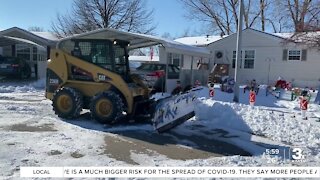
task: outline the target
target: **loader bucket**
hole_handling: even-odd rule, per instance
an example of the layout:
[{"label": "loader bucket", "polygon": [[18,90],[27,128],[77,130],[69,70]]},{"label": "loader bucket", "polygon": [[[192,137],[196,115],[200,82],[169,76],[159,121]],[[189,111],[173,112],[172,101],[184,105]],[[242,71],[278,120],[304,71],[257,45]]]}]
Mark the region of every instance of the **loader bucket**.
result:
[{"label": "loader bucket", "polygon": [[[161,133],[170,129],[182,123],[191,118],[195,115],[194,108],[194,103],[196,99],[196,94],[195,96],[194,90],[192,90],[188,92],[183,94],[167,97],[169,98],[162,99],[158,102],[156,106],[154,111],[154,115],[152,120],[155,130],[156,130],[160,133]],[[199,88],[196,90],[200,90]]]}]

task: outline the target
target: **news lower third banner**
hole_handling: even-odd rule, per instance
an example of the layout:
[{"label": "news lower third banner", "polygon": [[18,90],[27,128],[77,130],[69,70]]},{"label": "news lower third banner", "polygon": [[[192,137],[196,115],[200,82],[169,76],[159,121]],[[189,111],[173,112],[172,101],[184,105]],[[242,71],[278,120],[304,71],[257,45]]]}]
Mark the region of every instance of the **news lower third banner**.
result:
[{"label": "news lower third banner", "polygon": [[186,177],[206,178],[211,177],[246,177],[269,178],[301,178],[305,177],[310,178],[320,178],[320,167],[21,167],[20,177],[64,177],[68,178],[83,177],[88,178],[92,177],[97,178],[117,177],[122,178],[126,178],[130,177],[135,178],[139,178],[143,177],[146,178],[150,177],[151,178]]}]

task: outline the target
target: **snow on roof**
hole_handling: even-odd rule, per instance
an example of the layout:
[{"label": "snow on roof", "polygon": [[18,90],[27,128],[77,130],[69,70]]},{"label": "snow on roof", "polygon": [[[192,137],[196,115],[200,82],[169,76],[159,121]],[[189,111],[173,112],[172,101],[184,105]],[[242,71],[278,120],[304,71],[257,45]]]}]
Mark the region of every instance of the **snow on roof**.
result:
[{"label": "snow on roof", "polygon": [[293,33],[272,33],[273,35],[283,38],[290,38],[295,34]]},{"label": "snow on roof", "polygon": [[222,36],[196,36],[194,37],[185,37],[176,39],[175,41],[185,44],[189,45],[198,46],[205,46],[209,44],[219,40],[227,36],[220,37]]},{"label": "snow on roof", "polygon": [[[297,43],[300,42],[307,42],[316,37],[320,37],[320,31],[312,32],[296,33],[292,32],[280,33],[273,33],[265,32],[258,30],[257,30],[250,28],[244,29],[247,30],[247,29],[252,30],[258,32],[264,33],[268,35],[277,37],[285,39],[290,39]],[[175,41],[188,45],[197,46],[205,46],[212,43],[217,41],[226,37],[228,37],[228,35],[226,35],[222,37],[220,36],[203,36],[185,37],[176,39]]]},{"label": "snow on roof", "polygon": [[50,32],[42,32],[30,31],[30,33],[32,33],[37,36],[41,37],[48,40],[54,41],[58,41],[59,39],[54,33]]},{"label": "snow on roof", "polygon": [[320,35],[320,31],[316,31],[314,32],[310,32],[292,33],[273,33],[274,35],[287,39],[289,39],[297,43],[304,43],[311,44],[315,42],[318,37],[319,39]]},{"label": "snow on roof", "polygon": [[159,56],[153,56],[153,59],[151,60],[151,57],[149,56],[129,56],[129,59],[130,61],[159,61]]}]

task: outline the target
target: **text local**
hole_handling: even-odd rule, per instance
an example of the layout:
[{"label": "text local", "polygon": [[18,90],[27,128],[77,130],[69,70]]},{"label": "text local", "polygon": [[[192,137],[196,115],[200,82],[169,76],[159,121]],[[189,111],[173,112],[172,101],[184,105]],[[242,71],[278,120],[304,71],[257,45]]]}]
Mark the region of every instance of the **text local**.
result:
[{"label": "text local", "polygon": [[47,175],[51,174],[49,170],[36,169],[38,170],[33,170],[32,173],[35,174],[47,174]]}]

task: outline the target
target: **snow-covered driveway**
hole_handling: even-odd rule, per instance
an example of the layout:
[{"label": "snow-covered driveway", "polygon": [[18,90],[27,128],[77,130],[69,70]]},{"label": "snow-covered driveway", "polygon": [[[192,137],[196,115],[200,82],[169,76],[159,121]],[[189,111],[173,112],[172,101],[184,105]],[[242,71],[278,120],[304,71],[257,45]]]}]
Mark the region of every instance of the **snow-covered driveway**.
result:
[{"label": "snow-covered driveway", "polygon": [[228,155],[250,155],[246,151],[224,142],[212,140],[210,136],[204,138],[196,135],[192,137],[175,133],[158,134],[154,132],[153,127],[149,124],[141,124],[119,125],[112,127],[104,126],[94,121],[90,120],[90,115],[86,112],[79,119],[72,121],[64,121],[57,117],[52,110],[51,101],[45,99],[43,87],[43,82],[27,84],[6,83],[5,85],[0,86],[0,167],[1,171],[0,176],[9,177],[13,177],[20,176],[19,172],[20,166],[129,166],[136,165],[151,166],[158,165],[162,166],[169,165],[166,160],[173,160],[172,165],[178,162],[184,164],[185,162],[206,159]]},{"label": "snow-covered driveway", "polygon": [[[259,106],[252,108],[246,104],[247,99],[246,94],[242,94],[240,98],[241,104],[231,103],[231,94],[225,94],[217,90],[215,99],[199,98],[196,105],[196,116],[178,127],[164,134],[156,134],[150,124],[139,124],[119,125],[111,127],[101,125],[91,120],[88,113],[84,113],[81,118],[73,121],[64,121],[57,117],[52,110],[50,101],[44,98],[43,82],[26,84],[6,83],[0,85],[0,170],[0,177],[20,177],[20,166],[130,166],[134,165],[149,166],[252,166],[301,165],[320,166],[320,125],[312,120],[303,121],[298,118],[291,118],[291,114],[298,113],[295,102],[278,101],[270,97],[257,96],[257,102]],[[289,157],[281,153],[289,151],[290,147],[303,147],[307,159],[301,163],[292,163]],[[266,149],[278,149],[282,152],[276,156],[269,156],[265,155]],[[309,115],[312,115],[320,110],[318,105],[311,105]],[[205,89],[199,93],[199,97],[207,95],[209,90]],[[245,156],[250,154],[254,156]]]}]

